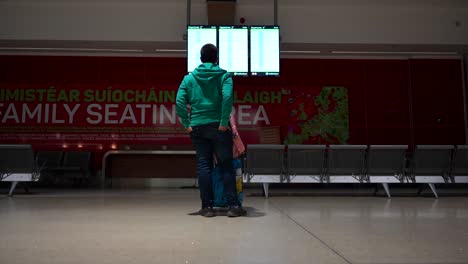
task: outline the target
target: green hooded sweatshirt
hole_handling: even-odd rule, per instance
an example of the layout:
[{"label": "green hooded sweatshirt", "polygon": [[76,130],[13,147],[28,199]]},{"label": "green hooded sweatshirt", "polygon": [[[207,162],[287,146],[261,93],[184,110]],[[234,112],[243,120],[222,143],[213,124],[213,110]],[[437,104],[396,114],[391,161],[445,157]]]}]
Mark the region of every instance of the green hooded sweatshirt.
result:
[{"label": "green hooded sweatshirt", "polygon": [[[182,123],[185,128],[205,124],[217,122],[222,126],[228,126],[230,114],[232,110],[233,102],[232,93],[233,95],[233,84],[231,75],[217,65],[212,63],[202,63],[192,73],[185,76],[178,90],[176,101],[177,114],[181,119]],[[190,116],[188,115],[187,105],[191,105]]]}]

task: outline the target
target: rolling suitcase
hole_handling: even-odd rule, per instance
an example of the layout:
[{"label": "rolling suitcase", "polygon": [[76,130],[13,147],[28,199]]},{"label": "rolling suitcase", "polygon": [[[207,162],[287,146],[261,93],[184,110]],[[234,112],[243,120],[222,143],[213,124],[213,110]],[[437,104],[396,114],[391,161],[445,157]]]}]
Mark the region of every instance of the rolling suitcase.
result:
[{"label": "rolling suitcase", "polygon": [[[224,187],[223,180],[220,174],[220,170],[218,166],[213,167],[212,179],[214,198],[214,207],[227,207],[227,203],[226,198],[224,194]],[[233,159],[233,172],[236,178],[236,184],[237,198],[241,207],[243,199],[242,182],[242,159]]]}]

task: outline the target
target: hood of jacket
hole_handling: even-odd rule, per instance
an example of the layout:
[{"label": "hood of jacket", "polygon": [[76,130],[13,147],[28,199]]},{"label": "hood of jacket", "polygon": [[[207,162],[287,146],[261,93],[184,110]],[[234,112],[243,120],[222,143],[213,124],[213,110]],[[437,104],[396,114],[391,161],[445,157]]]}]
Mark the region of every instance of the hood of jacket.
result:
[{"label": "hood of jacket", "polygon": [[195,79],[201,84],[207,84],[211,82],[211,81],[215,79],[219,79],[220,77],[226,73],[226,70],[220,68],[217,64],[209,63],[201,63],[197,68],[193,70],[192,74]]}]

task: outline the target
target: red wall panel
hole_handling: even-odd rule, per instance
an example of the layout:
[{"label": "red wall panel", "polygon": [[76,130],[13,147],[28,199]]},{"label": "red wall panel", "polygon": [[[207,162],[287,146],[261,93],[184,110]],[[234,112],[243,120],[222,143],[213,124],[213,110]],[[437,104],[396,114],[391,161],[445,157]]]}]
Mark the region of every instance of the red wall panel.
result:
[{"label": "red wall panel", "polygon": [[[351,144],[412,144],[411,139],[417,144],[465,144],[463,92],[460,60],[454,59],[369,60],[357,59],[281,59],[281,77],[234,77],[234,89],[241,94],[259,92],[280,92],[283,100],[280,104],[265,106],[271,118],[271,125],[280,127],[283,140],[290,129],[297,129],[298,117],[291,114],[300,105],[304,106],[304,113],[310,117],[317,114],[317,108],[314,103],[315,97],[324,87],[331,86],[343,87],[347,89],[349,109],[349,138],[346,143]],[[54,56],[0,56],[0,89],[32,88],[67,87],[67,89],[107,89],[109,85],[114,88],[130,89],[136,87],[177,90],[182,78],[186,73],[186,58],[96,57]],[[245,126],[246,143],[255,143],[255,125]],[[326,143],[315,138],[310,138],[307,143]],[[78,112],[75,119],[84,119],[83,112]],[[259,103],[246,103],[253,107],[258,107]]]},{"label": "red wall panel", "polygon": [[322,60],[321,66],[322,68],[321,85],[326,86],[342,86],[348,89],[349,107],[349,133],[350,135],[349,144],[367,144],[368,133],[366,127],[366,103],[365,78],[364,65],[362,60],[343,60],[336,59],[332,60]]},{"label": "red wall panel", "polygon": [[[96,63],[96,59],[92,57],[49,57],[47,67],[50,72],[52,77],[51,80],[52,82],[62,84],[95,84],[99,83],[100,69],[100,64]],[[36,59],[40,60],[40,56]]]},{"label": "red wall panel", "polygon": [[465,142],[463,89],[462,84],[462,76],[460,60],[444,60],[416,59],[410,61],[412,107],[414,127],[414,144],[464,144]]},{"label": "red wall panel", "polygon": [[367,99],[367,127],[369,136],[367,144],[410,144],[409,96],[408,91],[409,86],[407,70],[407,60],[376,60],[365,62],[365,84]]}]

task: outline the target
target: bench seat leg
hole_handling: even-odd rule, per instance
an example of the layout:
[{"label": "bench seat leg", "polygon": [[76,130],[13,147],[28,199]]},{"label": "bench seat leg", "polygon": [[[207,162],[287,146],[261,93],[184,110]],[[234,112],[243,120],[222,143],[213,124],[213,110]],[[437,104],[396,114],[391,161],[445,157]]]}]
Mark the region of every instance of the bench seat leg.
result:
[{"label": "bench seat leg", "polygon": [[18,182],[17,181],[13,181],[15,182],[12,182],[8,196],[11,197],[12,197],[14,190]]},{"label": "bench seat leg", "polygon": [[437,199],[439,198],[435,187],[434,183],[428,183],[428,184],[432,191],[434,195]]},{"label": "bench seat leg", "polygon": [[383,186],[386,193],[389,199],[390,197],[391,199],[391,196],[389,188],[388,183],[382,183],[382,187]]},{"label": "bench seat leg", "polygon": [[266,198],[270,197],[268,195],[269,186],[269,183],[263,183],[263,186],[265,197]]}]

